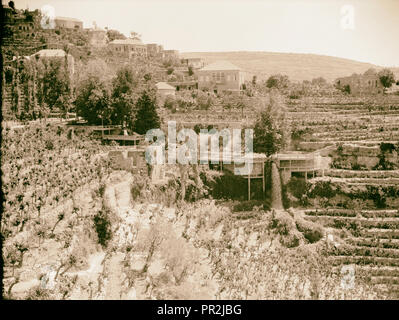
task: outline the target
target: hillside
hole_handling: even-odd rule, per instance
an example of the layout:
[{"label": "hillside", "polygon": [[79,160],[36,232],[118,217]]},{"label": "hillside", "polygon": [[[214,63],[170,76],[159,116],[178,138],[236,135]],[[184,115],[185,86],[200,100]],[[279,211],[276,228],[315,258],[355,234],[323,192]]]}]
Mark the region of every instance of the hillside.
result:
[{"label": "hillside", "polygon": [[290,79],[295,81],[310,80],[316,77],[323,76],[327,81],[332,81],[339,77],[346,76],[355,73],[362,73],[372,67],[377,69],[381,68],[369,63],[365,63],[352,60],[329,56],[310,54],[284,53],[262,52],[249,52],[241,51],[239,52],[190,52],[182,53],[181,56],[185,58],[200,58],[204,59],[206,63],[211,63],[217,60],[226,60],[238,66],[249,73],[256,74],[261,78],[266,77],[272,74],[279,73],[288,75]]}]

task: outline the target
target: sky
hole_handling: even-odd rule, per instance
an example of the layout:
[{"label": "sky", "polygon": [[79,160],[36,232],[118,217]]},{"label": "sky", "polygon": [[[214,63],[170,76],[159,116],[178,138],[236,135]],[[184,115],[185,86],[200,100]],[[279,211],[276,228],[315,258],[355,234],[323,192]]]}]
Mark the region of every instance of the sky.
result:
[{"label": "sky", "polygon": [[17,9],[41,9],[45,4],[54,7],[55,16],[62,16],[78,18],[84,22],[84,27],[92,27],[94,20],[98,27],[116,29],[128,36],[131,30],[141,34],[144,43],[158,43],[163,45],[165,49],[175,49],[181,52],[216,51],[258,51],[320,54],[345,58],[388,67],[399,67],[399,0],[13,0]]}]

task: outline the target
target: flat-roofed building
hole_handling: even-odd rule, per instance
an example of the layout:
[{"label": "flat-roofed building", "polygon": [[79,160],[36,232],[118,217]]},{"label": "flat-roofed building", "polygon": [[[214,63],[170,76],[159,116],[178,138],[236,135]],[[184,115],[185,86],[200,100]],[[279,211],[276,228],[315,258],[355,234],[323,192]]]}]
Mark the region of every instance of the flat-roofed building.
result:
[{"label": "flat-roofed building", "polygon": [[114,52],[120,55],[123,55],[128,57],[135,56],[147,56],[147,47],[141,40],[137,39],[127,38],[129,39],[118,39],[111,41],[108,45],[112,50]]},{"label": "flat-roofed building", "polygon": [[80,20],[75,18],[65,17],[56,17],[54,18],[55,26],[59,28],[76,29],[83,29],[83,22]]},{"label": "flat-roofed building", "polygon": [[177,50],[163,50],[164,59],[176,60],[179,59],[179,51]]}]

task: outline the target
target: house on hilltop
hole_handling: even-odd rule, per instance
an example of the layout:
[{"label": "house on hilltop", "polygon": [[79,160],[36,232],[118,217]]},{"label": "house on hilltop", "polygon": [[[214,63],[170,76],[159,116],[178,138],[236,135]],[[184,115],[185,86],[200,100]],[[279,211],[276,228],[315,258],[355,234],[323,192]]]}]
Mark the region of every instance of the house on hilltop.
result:
[{"label": "house on hilltop", "polygon": [[55,17],[54,20],[55,26],[58,28],[74,29],[78,29],[82,30],[83,28],[83,22],[80,20],[75,18],[65,17]]},{"label": "house on hilltop", "polygon": [[147,48],[147,52],[148,56],[155,57],[163,58],[163,46],[155,43],[150,43],[152,44],[146,44]]},{"label": "house on hilltop", "polygon": [[163,58],[169,60],[175,60],[179,59],[179,51],[177,50],[163,50]]},{"label": "house on hilltop", "polygon": [[238,67],[227,61],[218,61],[204,67],[197,71],[198,79],[198,88],[201,90],[211,90],[216,93],[222,91],[227,91],[239,93],[243,85],[245,80],[244,76],[244,72]]},{"label": "house on hilltop", "polygon": [[108,44],[109,48],[111,48],[113,52],[117,53],[117,54],[129,57],[134,56],[147,56],[147,47],[141,40],[137,39],[127,38],[129,39],[116,39],[112,41]]}]

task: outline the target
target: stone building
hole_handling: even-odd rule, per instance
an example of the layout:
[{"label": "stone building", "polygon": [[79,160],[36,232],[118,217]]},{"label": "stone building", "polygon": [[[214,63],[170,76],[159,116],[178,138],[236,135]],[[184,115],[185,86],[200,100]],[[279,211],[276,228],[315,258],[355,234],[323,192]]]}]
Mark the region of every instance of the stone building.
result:
[{"label": "stone building", "polygon": [[158,57],[162,54],[163,48],[163,47],[157,44],[153,43],[149,44],[146,44],[147,50],[148,57],[149,56],[154,57]]},{"label": "stone building", "polygon": [[82,30],[83,28],[83,22],[80,20],[75,18],[65,17],[55,17],[54,20],[55,26],[58,28],[74,29],[78,29]]},{"label": "stone building", "polygon": [[134,56],[147,56],[147,47],[141,40],[137,39],[127,38],[129,39],[118,39],[111,41],[108,45],[111,50],[117,54],[129,57]]},{"label": "stone building", "polygon": [[383,92],[384,88],[379,79],[377,72],[373,69],[369,69],[363,74],[353,74],[347,77],[343,77],[336,79],[336,86],[341,89],[346,89],[352,94],[377,94]]},{"label": "stone building", "polygon": [[169,60],[175,60],[179,59],[179,51],[177,50],[163,50],[163,58]]},{"label": "stone building", "polygon": [[227,61],[218,61],[204,67],[197,71],[198,79],[198,87],[201,91],[205,89],[214,91],[216,93],[222,91],[227,91],[239,93],[245,80],[244,76],[244,72],[238,67],[234,65]]},{"label": "stone building", "polygon": [[170,85],[165,82],[158,82],[157,84],[156,82],[157,91],[159,94],[165,96],[170,95],[174,96],[175,94],[176,88]]}]

